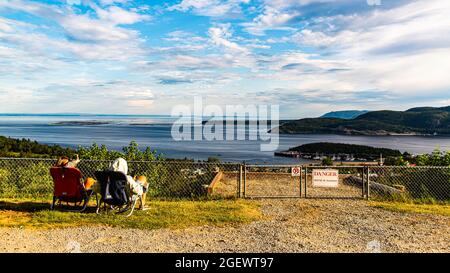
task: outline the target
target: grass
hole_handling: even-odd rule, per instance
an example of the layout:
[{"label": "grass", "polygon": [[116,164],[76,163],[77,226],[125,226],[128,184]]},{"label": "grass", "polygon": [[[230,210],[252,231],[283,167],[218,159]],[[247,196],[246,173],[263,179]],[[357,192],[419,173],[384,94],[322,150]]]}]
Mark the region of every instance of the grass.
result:
[{"label": "grass", "polygon": [[103,226],[146,229],[170,228],[175,229],[184,228],[192,226],[211,225],[227,225],[247,223],[262,218],[259,204],[254,201],[242,200],[225,200],[191,201],[187,200],[165,201],[153,200],[146,203],[150,210],[142,211],[136,210],[132,216],[127,218],[124,214],[117,214],[110,211],[107,215],[103,210],[100,215],[95,214],[93,207],[90,207],[88,212],[81,213],[58,211],[49,211],[49,201],[14,199],[0,199],[0,227],[17,227],[46,229],[82,226]]},{"label": "grass", "polygon": [[450,216],[450,205],[442,204],[422,204],[408,203],[392,202],[388,202],[370,201],[370,205],[377,208],[385,209],[391,211],[407,213],[413,213],[432,214]]}]

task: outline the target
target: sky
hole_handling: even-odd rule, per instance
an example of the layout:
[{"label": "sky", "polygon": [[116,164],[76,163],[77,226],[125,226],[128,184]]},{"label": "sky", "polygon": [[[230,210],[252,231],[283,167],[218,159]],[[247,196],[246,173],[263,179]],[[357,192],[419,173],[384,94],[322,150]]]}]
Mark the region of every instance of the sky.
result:
[{"label": "sky", "polygon": [[317,116],[329,111],[353,109],[379,110],[383,109],[402,110],[418,106],[450,106],[450,1],[446,0],[175,0],[171,1],[141,0],[0,0],[0,113],[93,113],[116,114],[170,114],[174,106],[181,104],[193,104],[193,96],[201,96],[205,104],[216,104],[220,106],[241,104],[280,105],[280,117],[295,118]]}]

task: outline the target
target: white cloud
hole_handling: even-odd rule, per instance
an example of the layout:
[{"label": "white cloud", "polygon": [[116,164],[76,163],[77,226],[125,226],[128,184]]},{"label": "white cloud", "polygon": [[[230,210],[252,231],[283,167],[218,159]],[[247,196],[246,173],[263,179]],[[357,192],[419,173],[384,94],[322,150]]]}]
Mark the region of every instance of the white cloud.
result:
[{"label": "white cloud", "polygon": [[117,3],[124,4],[131,1],[132,0],[100,0],[100,3],[103,5],[112,5]]},{"label": "white cloud", "polygon": [[143,21],[149,20],[150,16],[137,13],[138,12],[129,11],[116,6],[111,6],[105,9],[94,6],[97,14],[100,19],[107,21],[115,25],[128,24],[132,24]]},{"label": "white cloud", "polygon": [[55,58],[55,54],[59,53],[69,55],[86,60],[124,60],[143,53],[142,42],[137,31],[130,29],[119,27],[115,24],[130,24],[147,18],[140,15],[117,8],[110,7],[107,11],[97,7],[100,19],[93,18],[88,14],[78,14],[69,7],[60,7],[52,5],[46,5],[34,2],[25,2],[18,0],[16,1],[9,1],[0,3],[0,8],[6,8],[26,12],[48,20],[52,20],[60,26],[64,31],[68,39],[57,37],[51,37],[47,35],[42,31],[36,31],[37,26],[31,26],[28,24],[25,28],[23,23],[14,22],[14,25],[8,24],[8,29],[6,29],[5,19],[0,20],[0,34],[4,40],[21,48],[28,48],[43,56],[47,56],[51,58]]},{"label": "white cloud", "polygon": [[[387,92],[397,99],[402,98],[424,96],[445,96],[450,88],[448,73],[450,69],[450,38],[449,34],[450,24],[450,2],[441,0],[430,0],[428,1],[415,1],[408,4],[387,10],[380,10],[360,15],[323,17],[312,19],[311,28],[300,30],[289,38],[283,40],[297,43],[301,47],[309,46],[317,49],[317,56],[312,59],[298,54],[279,55],[270,68],[276,71],[270,77],[286,81],[297,81],[302,90],[319,90],[326,93],[330,90],[338,90],[357,93],[364,90],[361,94],[376,101],[379,92]],[[347,96],[337,91],[341,97],[340,101]],[[333,26],[332,31],[328,31],[329,25]],[[385,99],[380,95],[378,100]]]},{"label": "white cloud", "polygon": [[192,10],[196,14],[205,16],[216,17],[228,16],[233,15],[237,15],[241,14],[241,4],[248,4],[251,0],[182,0],[181,2],[168,8],[169,11],[173,11],[175,10],[184,12]]},{"label": "white cloud", "polygon": [[0,31],[5,32],[11,32],[13,31],[13,27],[10,25],[13,23],[15,23],[11,20],[9,20],[5,18],[0,18]]},{"label": "white cloud", "polygon": [[315,31],[315,32],[308,29],[304,29],[296,33],[291,37],[293,41],[301,45],[305,45],[317,47],[331,46],[331,45],[336,43],[338,39],[335,37],[326,35],[325,33],[319,31]]},{"label": "white cloud", "polygon": [[[51,112],[55,113],[60,112],[80,112],[101,113],[147,113],[152,110],[152,107],[155,100],[155,96],[153,92],[149,87],[145,87],[141,84],[124,81],[108,82],[90,79],[89,76],[85,77],[75,77],[63,79],[53,82],[48,82],[43,85],[26,83],[5,89],[4,96],[16,97],[18,99],[11,99],[12,104],[6,107],[6,112],[10,109],[23,109],[27,107],[33,111],[46,113]],[[2,98],[2,93],[0,87],[0,98]],[[63,94],[64,100],[60,99]],[[57,104],[53,103],[58,100]]]},{"label": "white cloud", "polygon": [[232,34],[230,28],[231,24],[222,24],[215,27],[213,27],[209,28],[208,32],[212,42],[216,45],[224,47],[232,51],[243,52],[247,52],[247,49],[241,46],[234,42],[230,41],[230,38],[232,38]]},{"label": "white cloud", "polygon": [[246,31],[254,35],[264,35],[266,30],[293,30],[293,28],[285,26],[289,21],[299,14],[295,12],[289,13],[280,11],[271,7],[266,6],[263,13],[254,18],[252,22],[242,23]]},{"label": "white cloud", "polygon": [[129,40],[136,37],[137,32],[133,30],[123,28],[116,26],[119,24],[132,24],[141,21],[150,19],[148,16],[125,10],[121,8],[112,6],[105,9],[100,8],[90,2],[90,6],[94,8],[99,18],[92,18],[89,13],[79,14],[69,7],[60,7],[53,5],[49,5],[33,2],[24,2],[19,0],[9,1],[0,4],[0,7],[22,11],[47,19],[53,20],[62,26],[70,37],[81,40],[96,41],[106,41]]},{"label": "white cloud", "polygon": [[[350,2],[355,0],[264,0],[265,5],[281,10],[282,9],[286,9],[296,7],[300,7],[311,4],[324,3],[333,3],[337,5],[338,5],[343,2]],[[362,0],[365,1],[367,0]]]},{"label": "white cloud", "polygon": [[66,31],[69,36],[74,39],[82,41],[105,42],[124,41],[132,39],[137,37],[136,32],[130,30],[117,27],[114,25],[100,20],[92,19],[85,15],[68,15],[59,19],[60,24]]},{"label": "white cloud", "polygon": [[[90,10],[84,13],[79,6],[43,4],[36,1],[0,0],[0,15],[13,10],[30,14],[43,19],[44,25],[36,25],[0,16],[0,96],[3,100],[18,94],[5,109],[32,109],[44,112],[61,92],[89,111],[96,111],[100,103],[107,106],[105,112],[130,112],[161,111],[171,103],[178,103],[192,94],[205,94],[221,103],[250,101],[272,102],[277,100],[293,111],[321,111],[331,106],[342,110],[349,106],[374,109],[391,105],[426,103],[446,104],[450,85],[448,74],[450,70],[450,3],[444,0],[415,1],[392,8],[378,8],[346,15],[325,15],[301,20],[310,3],[331,2],[326,0],[220,1],[180,1],[168,9],[215,17],[210,19],[198,19],[208,24],[200,24],[194,28],[179,23],[166,34],[158,32],[152,37],[151,26],[140,34],[137,23],[151,19],[134,1],[96,1],[97,7],[90,1],[79,2]],[[153,24],[166,24],[171,28],[178,15],[167,12],[164,16],[155,13]],[[62,104],[55,107],[54,111],[79,111],[76,105]],[[252,16],[260,10],[252,21],[237,26],[244,16]],[[243,14],[241,9],[252,2],[257,4]],[[294,106],[299,100],[308,105],[302,110]],[[272,36],[270,30],[287,30]],[[255,35],[267,35],[260,37],[241,33],[242,29]],[[228,21],[229,16],[241,16],[236,20]]]}]

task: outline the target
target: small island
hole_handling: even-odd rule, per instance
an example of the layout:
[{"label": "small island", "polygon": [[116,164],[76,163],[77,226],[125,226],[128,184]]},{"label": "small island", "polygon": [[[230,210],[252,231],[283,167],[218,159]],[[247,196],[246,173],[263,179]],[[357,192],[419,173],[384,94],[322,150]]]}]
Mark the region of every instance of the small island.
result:
[{"label": "small island", "polygon": [[368,146],[351,144],[321,142],[319,143],[314,143],[306,144],[291,148],[287,151],[275,152],[275,156],[289,157],[316,160],[322,160],[327,157],[332,159],[334,161],[373,161],[379,159],[380,156],[387,157],[398,157],[403,154],[398,150],[394,150],[386,148],[380,148]]},{"label": "small island", "polygon": [[49,125],[58,126],[84,126],[101,125],[107,125],[111,123],[112,122],[104,121],[88,120],[90,121],[61,121],[52,123]]}]

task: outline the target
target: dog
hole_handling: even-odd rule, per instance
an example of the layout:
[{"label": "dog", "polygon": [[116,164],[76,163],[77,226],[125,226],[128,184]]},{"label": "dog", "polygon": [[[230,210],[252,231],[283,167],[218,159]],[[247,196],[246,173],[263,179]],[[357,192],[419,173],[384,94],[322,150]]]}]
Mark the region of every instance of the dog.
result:
[{"label": "dog", "polygon": [[75,158],[69,159],[70,158],[66,156],[62,156],[60,157],[55,165],[55,167],[65,167],[76,168],[78,164],[80,161],[79,155],[77,154],[75,154]]},{"label": "dog", "polygon": [[134,179],[137,182],[142,185],[143,189],[142,194],[143,195],[139,196],[140,202],[140,209],[142,210],[146,210],[145,206],[146,196],[148,189],[148,182],[146,176],[142,176],[142,175],[140,176],[135,176]]}]

